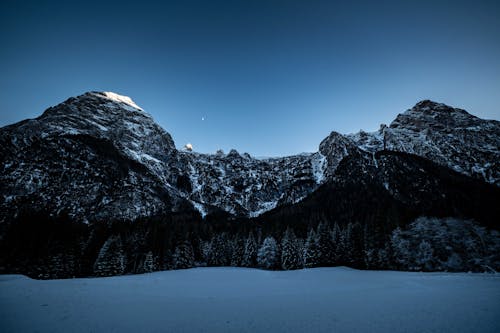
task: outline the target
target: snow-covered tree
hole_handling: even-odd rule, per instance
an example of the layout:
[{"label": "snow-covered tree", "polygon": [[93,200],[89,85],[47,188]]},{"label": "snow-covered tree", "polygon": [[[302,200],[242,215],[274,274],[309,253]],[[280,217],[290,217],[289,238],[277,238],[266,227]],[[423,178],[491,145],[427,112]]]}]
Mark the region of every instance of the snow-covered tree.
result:
[{"label": "snow-covered tree", "polygon": [[279,259],[278,252],[278,248],[276,240],[271,236],[265,238],[263,243],[258,252],[257,259],[258,266],[268,269],[273,269],[277,267]]},{"label": "snow-covered tree", "polygon": [[318,255],[318,264],[321,266],[328,266],[332,265],[335,261],[335,245],[332,238],[332,235],[328,226],[326,223],[323,222],[318,225],[316,234],[316,238]]},{"label": "snow-covered tree", "polygon": [[282,239],[281,244],[281,266],[284,270],[288,270],[297,269],[302,267],[302,263],[300,249],[299,244],[293,230],[287,228]]},{"label": "snow-covered tree", "polygon": [[349,223],[347,227],[348,243],[349,254],[347,257],[347,264],[351,267],[360,268],[364,268],[364,262],[363,258],[364,252],[364,236],[362,226],[358,223]]},{"label": "snow-covered tree", "polygon": [[245,267],[255,267],[257,263],[257,252],[258,250],[256,241],[254,235],[250,232],[249,236],[246,241],[245,246],[244,257],[243,255],[242,266]]},{"label": "snow-covered tree", "polygon": [[125,272],[125,256],[123,251],[121,237],[118,235],[111,235],[108,239],[104,244],[101,249],[97,258],[94,264],[94,274],[97,276],[107,276],[120,275]]},{"label": "snow-covered tree", "polygon": [[226,233],[216,234],[213,238],[211,244],[208,260],[208,265],[213,266],[226,266],[229,264],[228,251],[228,243]]},{"label": "snow-covered tree", "polygon": [[408,239],[404,238],[402,230],[398,226],[393,232],[391,238],[391,244],[393,253],[393,257],[396,265],[396,268],[401,269],[408,269],[411,265],[411,261],[410,263],[411,258],[410,243]]},{"label": "snow-covered tree", "polygon": [[305,244],[304,253],[304,262],[306,267],[316,267],[319,263],[319,254],[316,237],[316,234],[314,230],[315,229],[311,229],[308,234],[308,236]]},{"label": "snow-covered tree", "polygon": [[230,265],[236,267],[237,267],[241,266],[243,259],[245,248],[245,243],[243,239],[240,235],[237,234],[233,240],[232,244],[231,259]]},{"label": "snow-covered tree", "polygon": [[347,243],[345,230],[340,229],[337,224],[336,227],[336,231],[333,231],[336,233],[337,237],[336,247],[335,254],[335,263],[338,265],[343,265],[347,264],[347,260],[346,260],[348,248],[347,247]]},{"label": "snow-covered tree", "polygon": [[171,250],[169,249],[165,249],[163,254],[163,258],[159,263],[159,268],[162,270],[168,270],[173,269],[173,255]]},{"label": "snow-covered tree", "polygon": [[429,271],[433,270],[434,266],[434,262],[433,251],[431,244],[428,241],[424,240],[422,240],[419,245],[417,251],[415,261],[416,266],[414,267],[418,270],[422,270]]},{"label": "snow-covered tree", "polygon": [[145,258],[143,264],[143,271],[146,272],[152,272],[156,270],[155,259],[152,252],[150,251],[146,253]]},{"label": "snow-covered tree", "polygon": [[175,269],[180,269],[189,268],[194,266],[194,258],[193,251],[191,243],[187,239],[180,244],[176,248],[173,257],[173,264]]},{"label": "snow-covered tree", "polygon": [[413,270],[436,270],[459,271],[498,271],[500,267],[500,238],[498,232],[488,230],[472,221],[454,218],[438,218],[420,217],[406,227],[404,231],[398,228],[393,233],[391,240],[395,261],[398,269]]}]

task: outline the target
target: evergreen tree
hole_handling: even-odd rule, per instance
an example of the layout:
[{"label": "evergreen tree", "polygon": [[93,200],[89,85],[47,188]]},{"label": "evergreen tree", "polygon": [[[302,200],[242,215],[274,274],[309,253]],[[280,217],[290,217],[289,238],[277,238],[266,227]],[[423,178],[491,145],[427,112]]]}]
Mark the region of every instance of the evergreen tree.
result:
[{"label": "evergreen tree", "polygon": [[187,239],[180,244],[180,245],[176,247],[173,257],[173,264],[175,269],[181,269],[190,268],[194,266],[194,258],[193,251],[191,243]]},{"label": "evergreen tree", "polygon": [[168,270],[173,269],[173,255],[171,250],[169,249],[165,249],[163,253],[163,258],[164,259],[160,260],[159,266],[160,264],[160,269],[164,270]]},{"label": "evergreen tree", "polygon": [[118,235],[111,235],[108,239],[104,244],[101,249],[97,258],[94,265],[94,274],[97,276],[107,276],[120,275],[125,272],[125,256],[122,247],[121,237]]},{"label": "evergreen tree", "polygon": [[349,223],[347,227],[346,239],[348,254],[346,259],[347,263],[350,267],[359,268],[364,268],[364,238],[361,226],[357,223]]},{"label": "evergreen tree", "polygon": [[271,236],[266,237],[263,243],[258,252],[257,260],[258,266],[268,269],[273,269],[277,267],[279,258],[278,253],[278,249],[276,240]]},{"label": "evergreen tree", "polygon": [[143,264],[143,271],[146,272],[146,273],[155,271],[155,261],[153,255],[153,254],[150,250],[148,253],[147,251]]},{"label": "evergreen tree", "polygon": [[241,236],[242,235],[237,234],[232,242],[233,246],[231,257],[231,261],[230,265],[236,267],[238,267],[242,265],[243,258],[245,249],[245,244]]},{"label": "evergreen tree", "polygon": [[281,242],[281,266],[284,270],[288,270],[297,269],[302,267],[302,263],[300,251],[299,244],[295,235],[293,231],[289,228],[287,228]]},{"label": "evergreen tree", "polygon": [[410,248],[410,242],[403,237],[403,233],[399,227],[393,231],[391,238],[391,246],[392,248],[394,261],[397,269],[407,270],[412,266],[410,262],[411,255]]},{"label": "evergreen tree", "polygon": [[433,263],[434,259],[433,254],[433,250],[431,245],[428,241],[424,240],[422,240],[419,245],[416,255],[416,269],[422,270],[429,271],[433,270]]},{"label": "evergreen tree", "polygon": [[213,266],[226,266],[229,264],[228,255],[228,249],[227,251],[228,246],[226,234],[222,233],[223,234],[217,234],[213,237],[210,248],[208,261],[208,265]]},{"label": "evergreen tree", "polygon": [[391,263],[393,262],[391,254],[392,254],[392,247],[389,242],[387,242],[384,247],[377,250],[377,256],[376,260],[375,267],[379,269],[388,269],[392,268],[392,264]]},{"label": "evergreen tree", "polygon": [[335,256],[335,245],[333,242],[332,236],[327,224],[323,222],[318,225],[316,236],[318,256],[318,264],[321,266],[331,266],[335,261],[334,254]]},{"label": "evergreen tree", "polygon": [[372,230],[368,227],[368,223],[364,225],[363,240],[363,257],[364,265],[366,269],[376,269],[378,261],[378,250],[375,243]]},{"label": "evergreen tree", "polygon": [[338,265],[338,251],[339,247],[338,245],[341,235],[340,236],[341,231],[339,226],[336,222],[331,231],[331,239],[333,247],[333,252],[331,255],[331,259],[332,265]]},{"label": "evergreen tree", "polygon": [[336,250],[335,255],[336,253],[336,260],[335,260],[337,265],[346,265],[347,261],[348,254],[347,243],[346,234],[345,230],[338,228],[337,231],[338,238],[337,239]]},{"label": "evergreen tree", "polygon": [[308,236],[305,244],[304,255],[304,262],[306,267],[315,267],[318,265],[319,261],[319,256],[316,238],[316,234],[313,229],[311,229],[308,234]]},{"label": "evergreen tree", "polygon": [[242,266],[245,267],[255,267],[257,263],[257,244],[254,235],[250,232],[249,236],[246,241],[244,254],[242,262]]}]

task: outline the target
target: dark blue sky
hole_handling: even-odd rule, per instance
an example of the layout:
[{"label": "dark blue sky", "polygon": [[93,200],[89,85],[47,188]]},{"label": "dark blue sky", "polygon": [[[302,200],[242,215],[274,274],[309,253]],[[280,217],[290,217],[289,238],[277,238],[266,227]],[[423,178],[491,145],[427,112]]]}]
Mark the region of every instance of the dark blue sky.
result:
[{"label": "dark blue sky", "polygon": [[427,98],[463,108],[482,118],[500,119],[500,6],[497,1],[207,1],[152,2],[144,1],[106,3],[102,2],[4,1],[0,5],[0,126],[41,114],[44,109],[69,97],[93,90],[112,91],[129,96],[147,111],[172,135],[178,148],[191,141],[197,151],[208,152],[233,148],[259,156],[285,155],[316,150],[319,143],[332,129],[342,133],[377,130],[380,123],[388,123],[400,112]]}]

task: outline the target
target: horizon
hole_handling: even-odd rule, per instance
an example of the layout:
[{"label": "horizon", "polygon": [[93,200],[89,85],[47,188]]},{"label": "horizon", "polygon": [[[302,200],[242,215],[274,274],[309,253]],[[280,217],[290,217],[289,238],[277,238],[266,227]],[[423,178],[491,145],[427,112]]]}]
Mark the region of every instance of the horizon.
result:
[{"label": "horizon", "polygon": [[204,1],[128,4],[85,2],[84,6],[75,3],[5,2],[0,5],[0,41],[4,47],[0,60],[0,69],[3,74],[0,80],[0,127],[38,116],[47,108],[88,91],[111,91],[131,98],[155,119],[172,137],[178,149],[190,142],[199,153],[227,152],[231,149],[261,157],[277,157],[317,151],[320,142],[333,131],[346,134],[360,131],[373,132],[422,100],[428,99],[462,109],[480,118],[499,120],[500,60],[500,4],[493,1],[469,2],[424,1],[400,3],[396,1],[348,3],[317,1],[306,3],[291,1],[250,2]]}]

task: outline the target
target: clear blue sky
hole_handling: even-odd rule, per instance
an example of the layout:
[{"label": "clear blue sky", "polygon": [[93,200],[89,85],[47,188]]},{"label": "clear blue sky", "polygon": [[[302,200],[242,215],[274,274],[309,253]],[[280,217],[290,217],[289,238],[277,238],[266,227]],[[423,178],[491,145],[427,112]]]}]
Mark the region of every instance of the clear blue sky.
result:
[{"label": "clear blue sky", "polygon": [[431,99],[463,108],[483,118],[500,119],[500,6],[498,1],[215,1],[143,1],[106,3],[99,1],[2,1],[0,5],[0,126],[37,116],[45,109],[70,97],[92,90],[112,91],[129,96],[154,117],[159,124],[171,133],[178,148],[190,141],[198,152],[214,152],[218,147],[227,151],[232,148],[258,156],[277,156],[317,150],[319,142],[333,130],[343,133],[377,130],[380,123],[389,123],[396,115],[423,99]]}]

